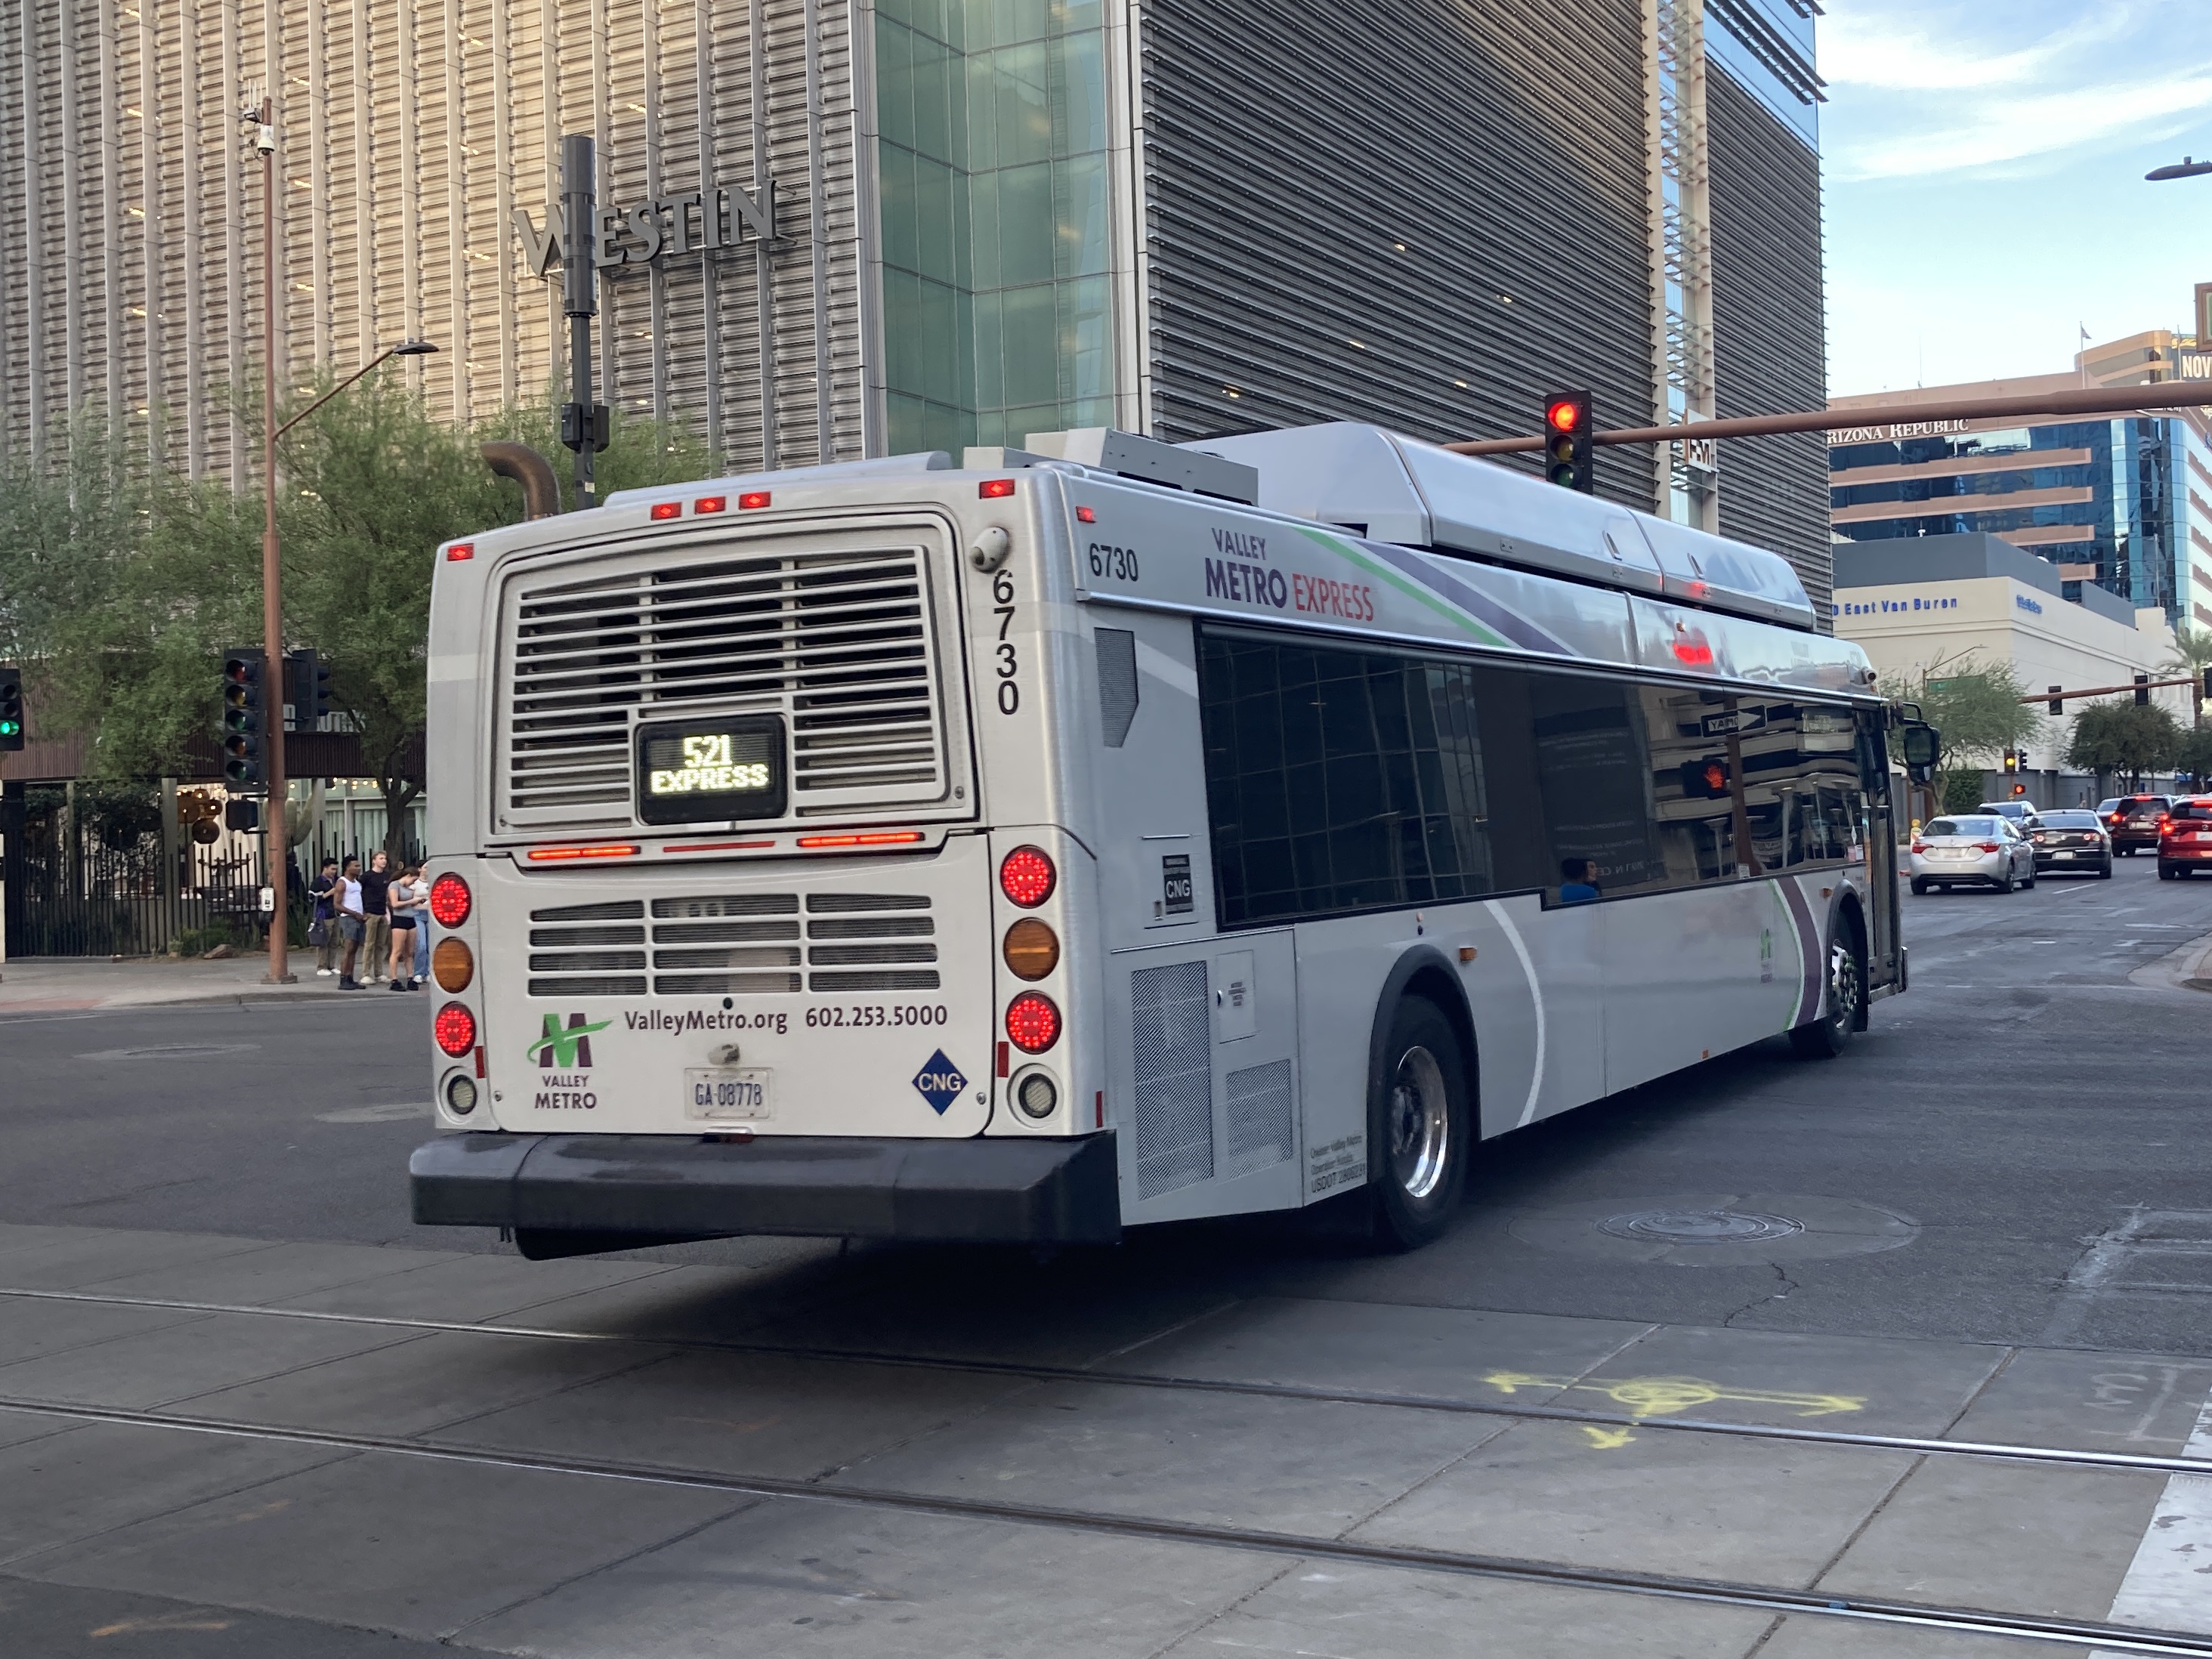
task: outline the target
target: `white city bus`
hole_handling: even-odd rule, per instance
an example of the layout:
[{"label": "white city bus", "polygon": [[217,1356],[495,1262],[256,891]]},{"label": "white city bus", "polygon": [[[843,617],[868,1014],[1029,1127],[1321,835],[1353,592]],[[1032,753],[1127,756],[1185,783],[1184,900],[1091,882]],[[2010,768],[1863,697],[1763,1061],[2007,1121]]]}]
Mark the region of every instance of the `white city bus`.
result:
[{"label": "white city bus", "polygon": [[1136,1224],[1297,1207],[1359,1188],[1382,1241],[1419,1244],[1446,1224],[1479,1141],[1774,1035],[1830,1054],[1907,975],[1898,927],[1885,708],[1859,648],[1816,632],[1804,590],[1782,559],[1367,427],[1342,423],[1177,447],[1109,431],[1032,437],[1030,448],[893,459],[617,494],[601,509],[514,526],[440,550],[428,656],[437,1123],[411,1165],[418,1221],[507,1228],[532,1257],[751,1232],[1053,1243],[1110,1240]]}]

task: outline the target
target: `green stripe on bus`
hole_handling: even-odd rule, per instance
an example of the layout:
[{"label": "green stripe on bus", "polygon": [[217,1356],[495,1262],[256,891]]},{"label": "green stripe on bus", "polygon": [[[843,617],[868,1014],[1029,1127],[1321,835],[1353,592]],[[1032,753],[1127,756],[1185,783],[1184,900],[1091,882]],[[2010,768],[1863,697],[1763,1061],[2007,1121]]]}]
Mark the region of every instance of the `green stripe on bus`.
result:
[{"label": "green stripe on bus", "polygon": [[1304,525],[1297,526],[1301,534],[1355,563],[1358,567],[1474,634],[1481,643],[1516,650],[1512,641],[1440,595],[1369,556],[1351,541]]}]

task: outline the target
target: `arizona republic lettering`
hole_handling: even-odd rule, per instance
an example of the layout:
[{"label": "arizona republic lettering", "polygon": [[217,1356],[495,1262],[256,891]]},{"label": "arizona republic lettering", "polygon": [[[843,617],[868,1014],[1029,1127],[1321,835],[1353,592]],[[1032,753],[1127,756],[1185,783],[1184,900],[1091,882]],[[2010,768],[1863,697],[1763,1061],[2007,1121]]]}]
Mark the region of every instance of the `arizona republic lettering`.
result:
[{"label": "arizona republic lettering", "polygon": [[1371,586],[1272,568],[1268,559],[1266,537],[1245,532],[1218,529],[1212,532],[1218,556],[1205,559],[1206,598],[1357,622],[1372,622],[1376,618]]}]

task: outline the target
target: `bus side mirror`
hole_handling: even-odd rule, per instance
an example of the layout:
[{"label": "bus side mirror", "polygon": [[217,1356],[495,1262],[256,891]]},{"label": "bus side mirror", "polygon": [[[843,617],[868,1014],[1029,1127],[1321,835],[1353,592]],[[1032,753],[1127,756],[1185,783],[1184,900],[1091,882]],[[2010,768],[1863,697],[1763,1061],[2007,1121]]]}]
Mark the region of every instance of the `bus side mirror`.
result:
[{"label": "bus side mirror", "polygon": [[1906,726],[1902,733],[1902,748],[1908,775],[1914,783],[1925,784],[1931,781],[1940,758],[1940,736],[1936,729],[1923,723]]}]

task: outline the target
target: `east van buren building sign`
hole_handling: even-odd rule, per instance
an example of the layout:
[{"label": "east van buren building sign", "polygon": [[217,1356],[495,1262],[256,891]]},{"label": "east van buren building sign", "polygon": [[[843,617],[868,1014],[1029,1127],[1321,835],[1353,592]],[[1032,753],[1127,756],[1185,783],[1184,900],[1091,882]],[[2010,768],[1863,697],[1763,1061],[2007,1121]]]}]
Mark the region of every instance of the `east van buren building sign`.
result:
[{"label": "east van buren building sign", "polygon": [[[599,209],[592,231],[594,265],[602,271],[649,264],[668,255],[706,254],[737,249],[746,243],[764,244],[777,241],[775,182],[770,179],[757,197],[733,186],[714,187],[656,198],[629,207],[615,206]],[[512,228],[521,241],[528,269],[538,276],[557,280],[566,230],[556,234],[551,210],[542,231],[526,208],[514,209]]]}]

